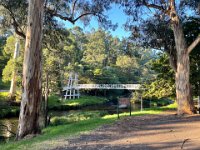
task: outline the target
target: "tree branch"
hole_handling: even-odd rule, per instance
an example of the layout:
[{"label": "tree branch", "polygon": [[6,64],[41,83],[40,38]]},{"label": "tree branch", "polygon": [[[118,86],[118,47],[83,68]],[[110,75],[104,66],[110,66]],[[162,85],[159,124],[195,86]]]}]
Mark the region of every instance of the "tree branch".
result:
[{"label": "tree branch", "polygon": [[94,12],[90,12],[82,14],[72,21],[74,21],[75,22],[81,18],[87,15],[96,15],[96,13]]},{"label": "tree branch", "polygon": [[165,13],[166,10],[161,6],[154,4],[150,4],[148,3],[144,0],[143,3],[146,7],[153,8],[163,11]]},{"label": "tree branch", "polygon": [[96,15],[96,13],[94,12],[88,12],[84,13],[77,17],[78,18],[73,19],[73,16],[69,17],[61,16],[63,15],[54,12],[54,11],[50,9],[46,10],[52,15],[61,19],[65,21],[68,21],[72,23],[73,24],[78,20],[83,17],[87,15]]},{"label": "tree branch", "polygon": [[16,22],[14,22],[13,25],[15,32],[15,33],[25,39],[26,39],[26,35],[22,32],[18,30],[18,24],[17,26]]},{"label": "tree branch", "polygon": [[[26,36],[22,31],[22,30],[16,20],[14,14],[9,8],[10,7],[5,6],[7,5],[1,4],[4,8],[8,10],[10,14],[11,19],[12,17],[13,23],[12,24],[16,33],[17,34],[23,38],[24,38],[25,40]],[[20,28],[21,31],[19,31]]]},{"label": "tree branch", "polygon": [[192,43],[187,49],[188,55],[200,42],[200,34]]},{"label": "tree branch", "polygon": [[72,23],[73,25],[75,23],[73,19],[71,18],[73,17],[68,17],[62,16],[62,15],[57,13],[53,13],[52,15],[61,19],[65,21],[68,21]]},{"label": "tree branch", "polygon": [[78,0],[75,0],[72,7],[72,13],[71,17],[73,18],[75,9],[76,4]]}]

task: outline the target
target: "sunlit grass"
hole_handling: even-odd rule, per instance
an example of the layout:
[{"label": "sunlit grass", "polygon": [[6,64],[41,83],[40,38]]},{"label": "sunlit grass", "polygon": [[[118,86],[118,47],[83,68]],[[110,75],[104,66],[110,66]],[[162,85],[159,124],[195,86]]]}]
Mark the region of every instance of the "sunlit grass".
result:
[{"label": "sunlit grass", "polygon": [[10,92],[0,92],[0,101],[4,101],[8,99],[9,93]]},{"label": "sunlit grass", "polygon": [[[33,150],[37,149],[37,150],[41,149],[41,150],[54,148],[54,149],[62,144],[67,142],[67,140],[71,137],[77,136],[83,133],[89,132],[102,125],[107,124],[114,123],[117,119],[117,114],[113,114],[115,115],[106,115],[103,117],[92,118],[92,119],[80,121],[69,124],[54,126],[50,126],[42,130],[42,135],[40,135],[34,138],[14,142],[10,142],[6,144],[2,144],[0,148],[2,150],[20,150],[24,149]],[[137,116],[151,114],[158,114],[166,110],[176,109],[177,104],[171,104],[171,105],[154,109],[149,109],[141,111],[133,112],[132,113],[132,117]],[[129,115],[128,111],[127,113],[122,113],[120,114],[120,118],[122,118]]]},{"label": "sunlit grass", "polygon": [[72,136],[76,136],[84,132],[88,132],[98,127],[103,124],[107,124],[112,123],[112,122],[117,119],[107,119],[98,118],[94,119],[86,120],[71,124],[56,126],[49,127],[44,129],[42,133],[44,133],[43,134],[34,138],[20,141],[12,142],[6,144],[2,144],[0,148],[2,150],[19,150],[26,149],[30,150],[41,149],[41,150],[45,149],[56,148],[57,145],[56,144],[52,145],[53,142],[56,143],[59,141],[67,142],[66,141],[66,139],[72,137]]},{"label": "sunlit grass", "polygon": [[76,106],[80,104],[77,102],[72,102],[70,103],[66,103],[66,105],[72,106]]},{"label": "sunlit grass", "polygon": [[86,120],[92,119],[99,118],[106,115],[107,114],[109,114],[105,111],[81,111],[79,112],[74,112],[70,113],[65,116],[60,116],[62,117],[56,116],[51,118],[51,125],[56,125],[67,124],[76,122]]},{"label": "sunlit grass", "polygon": [[70,109],[70,106],[77,107],[81,108],[80,107],[96,105],[105,104],[103,103],[107,102],[107,99],[105,98],[93,96],[82,96],[78,99],[66,99],[66,100],[54,95],[50,96],[49,97],[48,107],[51,109],[65,109],[66,107],[66,110],[68,105]]}]

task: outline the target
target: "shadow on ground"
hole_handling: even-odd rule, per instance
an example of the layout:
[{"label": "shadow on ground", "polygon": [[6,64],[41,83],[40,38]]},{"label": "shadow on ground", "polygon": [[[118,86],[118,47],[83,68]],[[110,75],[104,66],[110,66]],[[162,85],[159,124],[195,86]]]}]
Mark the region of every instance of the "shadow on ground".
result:
[{"label": "shadow on ground", "polygon": [[128,117],[118,121],[111,125],[104,126],[89,134],[82,134],[80,137],[68,140],[67,139],[65,144],[58,147],[55,149],[64,150],[80,150],[78,149],[87,150],[176,150],[180,149],[195,150],[200,150],[200,115],[186,116],[180,117],[175,115],[171,112],[167,112],[160,115],[149,115],[133,117]]}]

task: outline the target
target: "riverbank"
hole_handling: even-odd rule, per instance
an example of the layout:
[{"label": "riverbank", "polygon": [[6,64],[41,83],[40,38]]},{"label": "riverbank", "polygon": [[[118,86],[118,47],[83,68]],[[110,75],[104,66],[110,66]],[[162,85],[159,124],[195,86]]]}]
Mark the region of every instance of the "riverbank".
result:
[{"label": "riverbank", "polygon": [[[43,149],[50,149],[55,148],[62,144],[64,144],[67,139],[73,138],[78,136],[83,133],[88,133],[95,129],[96,129],[103,125],[114,124],[116,123],[117,119],[117,114],[113,114],[115,115],[107,115],[103,117],[101,117],[80,121],[69,124],[53,126],[50,126],[42,130],[42,134],[30,139],[25,139],[20,141],[10,142],[1,145],[1,149],[4,150],[15,150],[20,149],[18,150],[31,149]],[[156,109],[148,109],[141,112],[140,111],[136,112],[132,112],[133,116],[131,117],[138,116],[152,114],[152,115],[159,114],[166,110],[168,110],[175,109],[176,105],[170,105],[170,106],[158,108]],[[129,113],[123,113],[119,115],[122,120],[124,117],[129,115]]]},{"label": "riverbank", "polygon": [[[59,97],[55,95],[51,95],[53,96],[49,96],[48,105],[48,110],[51,111],[64,111],[81,109],[88,106],[94,107],[97,106],[101,106],[108,102],[109,101],[105,98],[92,96],[82,96],[81,98],[72,100],[68,100],[62,99]],[[8,100],[8,92],[3,91],[1,92],[0,93],[0,118],[4,118],[17,117],[19,116],[20,106],[20,102],[12,102]]]},{"label": "riverbank", "polygon": [[51,110],[73,110],[80,109],[84,107],[91,106],[97,106],[102,105],[108,102],[108,99],[102,97],[90,96],[82,96],[78,99],[70,99],[72,100],[66,99],[66,100],[59,97],[60,96],[53,95],[51,96],[49,96],[48,103],[48,109]]},{"label": "riverbank", "polygon": [[8,92],[4,91],[1,91],[0,94],[0,118],[5,118],[14,117],[18,117],[20,109],[19,107],[20,103],[18,102],[12,102],[8,100]]}]

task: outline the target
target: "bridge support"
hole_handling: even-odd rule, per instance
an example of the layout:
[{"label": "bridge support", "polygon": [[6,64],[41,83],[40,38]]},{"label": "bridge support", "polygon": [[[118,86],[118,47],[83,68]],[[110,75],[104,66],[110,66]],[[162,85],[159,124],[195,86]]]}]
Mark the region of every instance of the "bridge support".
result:
[{"label": "bridge support", "polygon": [[78,83],[78,74],[76,73],[70,73],[68,81],[68,84],[66,88],[66,92],[64,96],[66,100],[67,99],[72,99],[79,98],[80,96],[79,88],[76,88]]}]

